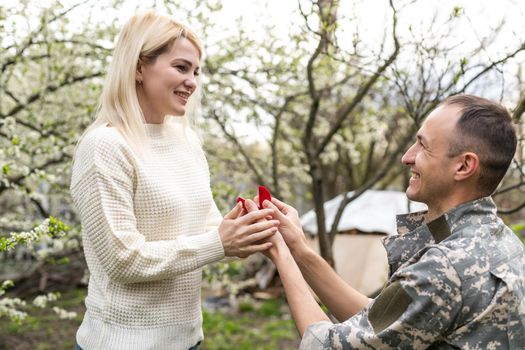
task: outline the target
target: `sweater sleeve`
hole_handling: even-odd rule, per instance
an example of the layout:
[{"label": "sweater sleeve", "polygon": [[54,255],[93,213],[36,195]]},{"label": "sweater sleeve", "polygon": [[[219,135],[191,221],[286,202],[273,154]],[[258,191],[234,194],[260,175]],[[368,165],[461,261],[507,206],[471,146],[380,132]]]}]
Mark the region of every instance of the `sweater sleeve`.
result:
[{"label": "sweater sleeve", "polygon": [[84,244],[91,245],[100,263],[110,279],[122,283],[132,283],[158,280],[167,278],[194,270],[224,257],[224,251],[216,228],[198,235],[178,236],[174,240],[146,241],[145,236],[138,231],[134,211],[133,199],[135,182],[134,157],[130,149],[125,145],[108,138],[103,138],[79,148],[75,162],[82,162],[82,174],[74,174],[81,171],[74,166],[71,190],[74,201],[80,213],[83,229]]}]

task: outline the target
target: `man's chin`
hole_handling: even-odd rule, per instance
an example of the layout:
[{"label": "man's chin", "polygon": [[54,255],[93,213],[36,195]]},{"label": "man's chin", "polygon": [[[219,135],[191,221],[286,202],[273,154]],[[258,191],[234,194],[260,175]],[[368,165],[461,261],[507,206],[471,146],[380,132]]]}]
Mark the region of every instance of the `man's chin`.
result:
[{"label": "man's chin", "polygon": [[419,202],[420,201],[417,192],[414,191],[409,188],[407,188],[407,190],[405,192],[408,199],[410,200]]}]

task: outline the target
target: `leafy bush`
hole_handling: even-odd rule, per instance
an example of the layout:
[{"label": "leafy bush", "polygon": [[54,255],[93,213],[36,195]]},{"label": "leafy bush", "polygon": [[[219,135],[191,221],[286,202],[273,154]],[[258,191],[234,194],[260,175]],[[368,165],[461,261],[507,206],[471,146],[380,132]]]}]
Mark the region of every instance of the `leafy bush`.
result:
[{"label": "leafy bush", "polygon": [[[61,254],[70,249],[77,249],[79,245],[76,235],[66,235],[71,229],[61,221],[53,217],[49,217],[31,230],[22,232],[14,232],[0,237],[0,253],[6,253],[12,251],[21,246],[28,248],[34,257],[38,260],[52,261],[59,264],[62,259],[56,260],[56,254]],[[0,318],[5,317],[18,324],[25,320],[28,315],[25,310],[28,306],[26,301],[16,298],[5,297],[6,289],[14,286],[13,281],[7,280],[0,283]],[[47,293],[35,297],[31,305],[40,308],[47,308],[48,304],[56,302],[60,297],[60,293]],[[67,311],[54,305],[52,309],[60,318],[71,319],[77,317],[76,313]],[[38,245],[38,249],[34,247]]]}]

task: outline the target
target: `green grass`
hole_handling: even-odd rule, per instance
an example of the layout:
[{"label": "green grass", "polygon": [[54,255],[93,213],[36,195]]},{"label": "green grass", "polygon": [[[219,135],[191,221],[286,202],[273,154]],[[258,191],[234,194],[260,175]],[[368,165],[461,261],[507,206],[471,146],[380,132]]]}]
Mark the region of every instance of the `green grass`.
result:
[{"label": "green grass", "polygon": [[[202,347],[203,350],[274,350],[297,349],[299,342],[299,337],[293,321],[274,314],[268,315],[268,310],[276,310],[261,306],[261,308],[230,315],[216,312],[212,312],[204,310],[203,315],[203,325],[205,337]],[[263,305],[269,305],[266,301]],[[277,303],[280,301],[272,301]]]},{"label": "green grass", "polygon": [[300,339],[293,322],[289,317],[288,308],[282,299],[272,299],[260,302],[245,300],[239,304],[239,314],[231,314],[203,310],[203,325],[205,337],[202,347],[203,350],[228,350],[232,349],[245,350],[274,350],[297,349]]},{"label": "green grass", "polygon": [[[300,339],[293,323],[289,318],[289,311],[283,299],[273,299],[260,302],[245,300],[239,303],[239,313],[226,313],[203,310],[203,326],[205,338],[199,350],[280,350],[297,349]],[[83,302],[85,297],[86,289],[76,289],[62,294],[56,305],[70,311],[75,311],[79,314],[75,320],[60,320],[56,314],[49,308],[45,309],[31,308],[27,310],[30,316],[20,325],[0,318],[0,349],[19,350],[70,350],[74,348],[76,332],[81,322],[85,311]]]}]

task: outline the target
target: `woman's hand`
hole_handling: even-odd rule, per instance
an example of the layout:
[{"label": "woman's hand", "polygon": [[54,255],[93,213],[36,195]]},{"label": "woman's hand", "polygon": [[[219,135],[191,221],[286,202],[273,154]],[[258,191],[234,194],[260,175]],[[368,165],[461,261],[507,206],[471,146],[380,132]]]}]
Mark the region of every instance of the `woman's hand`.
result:
[{"label": "woman's hand", "polygon": [[253,211],[241,216],[243,209],[241,203],[237,203],[237,205],[225,216],[218,229],[219,234],[226,256],[235,256],[243,258],[260,251],[264,251],[272,247],[272,243],[268,239],[277,233],[278,220],[265,220],[264,217],[273,217],[274,213],[274,209],[265,209]]}]

